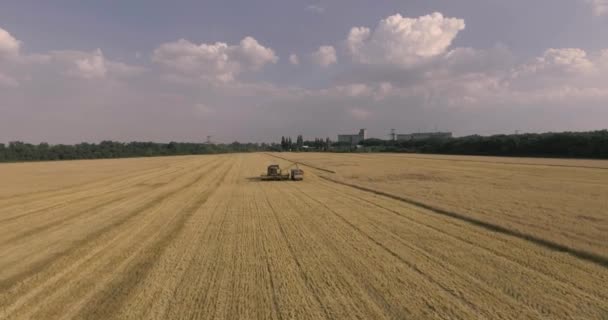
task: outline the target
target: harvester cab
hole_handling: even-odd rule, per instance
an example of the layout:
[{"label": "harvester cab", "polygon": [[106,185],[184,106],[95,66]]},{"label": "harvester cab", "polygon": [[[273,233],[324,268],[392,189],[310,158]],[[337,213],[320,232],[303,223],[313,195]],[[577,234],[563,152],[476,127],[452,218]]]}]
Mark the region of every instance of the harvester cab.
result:
[{"label": "harvester cab", "polygon": [[267,169],[267,175],[270,176],[274,176],[279,175],[281,174],[281,170],[279,166],[280,165],[269,165]]}]

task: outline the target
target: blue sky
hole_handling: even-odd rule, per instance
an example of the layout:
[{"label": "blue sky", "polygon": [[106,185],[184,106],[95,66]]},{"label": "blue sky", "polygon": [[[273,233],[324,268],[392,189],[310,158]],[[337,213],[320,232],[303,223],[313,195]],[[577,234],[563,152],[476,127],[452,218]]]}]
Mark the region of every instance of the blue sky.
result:
[{"label": "blue sky", "polygon": [[[272,141],[283,135],[330,136],[367,127],[372,135],[383,136],[392,127],[401,132],[439,129],[452,131],[458,135],[530,131],[599,129],[607,126],[608,107],[608,0],[475,1],[471,0],[389,1],[338,0],[328,1],[7,1],[0,3],[0,141],[21,140],[33,142],[69,143],[107,139],[168,141],[173,140],[200,141],[211,134],[219,141]],[[361,39],[354,39],[353,29],[361,31]]]},{"label": "blue sky", "polygon": [[[538,52],[543,49],[562,45],[600,49],[608,46],[608,38],[601,36],[606,27],[604,19],[592,19],[589,6],[582,0],[490,1],[372,1],[353,0],[320,2],[316,1],[155,1],[11,1],[3,1],[0,16],[5,29],[18,29],[15,33],[28,42],[32,50],[63,49],[67,47],[84,50],[101,47],[123,54],[138,50],[142,51],[154,49],[160,41],[168,41],[181,37],[200,42],[222,41],[233,42],[253,33],[257,39],[272,44],[279,52],[313,48],[320,42],[333,42],[341,40],[353,25],[372,25],[389,15],[396,13],[415,17],[438,11],[446,15],[465,19],[470,28],[456,39],[454,44],[461,46],[490,46],[497,42],[502,42],[517,50]],[[306,8],[312,4],[324,8],[323,15]]]}]

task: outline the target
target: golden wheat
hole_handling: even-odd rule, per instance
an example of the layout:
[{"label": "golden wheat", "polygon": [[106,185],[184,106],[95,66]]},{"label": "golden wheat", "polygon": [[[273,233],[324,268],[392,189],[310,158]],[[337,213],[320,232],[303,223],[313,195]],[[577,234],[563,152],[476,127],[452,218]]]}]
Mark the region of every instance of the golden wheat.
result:
[{"label": "golden wheat", "polygon": [[[7,177],[0,182],[0,319],[389,319],[601,319],[608,316],[608,268],[599,261],[573,254],[575,248],[599,255],[606,253],[606,203],[608,170],[585,167],[608,167],[605,162],[571,162],[564,163],[544,160],[432,157],[428,159],[389,155],[277,154],[337,172],[331,173],[307,167],[304,182],[263,182],[256,179],[268,164],[277,162],[286,167],[291,162],[263,154],[232,155],[0,165],[0,173]],[[519,235],[489,228],[417,204],[416,200],[494,224],[530,233],[573,246],[573,252],[562,252]],[[388,195],[394,194],[416,201],[409,202]]]}]

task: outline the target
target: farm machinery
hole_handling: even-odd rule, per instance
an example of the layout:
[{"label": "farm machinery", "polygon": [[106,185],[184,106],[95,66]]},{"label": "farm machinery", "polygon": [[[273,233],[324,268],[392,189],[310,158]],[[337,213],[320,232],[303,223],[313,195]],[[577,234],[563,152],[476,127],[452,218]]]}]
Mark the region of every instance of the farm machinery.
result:
[{"label": "farm machinery", "polygon": [[[288,180],[299,181],[303,180],[304,171],[298,167],[298,163],[294,163],[294,164],[285,169],[281,169],[278,164],[273,164],[268,166],[266,174],[261,175],[261,180],[266,181],[279,181]],[[294,166],[295,164],[295,168],[291,168]]]}]

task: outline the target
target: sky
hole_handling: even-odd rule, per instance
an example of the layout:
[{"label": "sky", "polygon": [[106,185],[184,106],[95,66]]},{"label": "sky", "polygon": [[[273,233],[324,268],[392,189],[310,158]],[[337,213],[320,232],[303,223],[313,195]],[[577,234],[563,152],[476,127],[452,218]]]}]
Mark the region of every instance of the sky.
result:
[{"label": "sky", "polygon": [[130,141],[205,141],[209,135],[214,142],[273,142],[283,136],[330,137],[367,128],[371,136],[385,139],[393,128],[399,133],[430,131],[450,131],[457,135],[592,130],[608,128],[608,0],[483,0],[309,0],[297,1],[263,0],[254,1],[66,0],[47,1],[3,0],[0,4],[0,142],[17,141],[59,143],[98,142],[103,140]]}]

